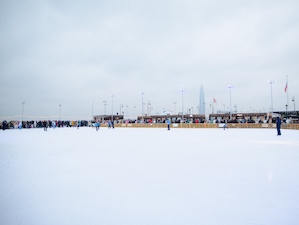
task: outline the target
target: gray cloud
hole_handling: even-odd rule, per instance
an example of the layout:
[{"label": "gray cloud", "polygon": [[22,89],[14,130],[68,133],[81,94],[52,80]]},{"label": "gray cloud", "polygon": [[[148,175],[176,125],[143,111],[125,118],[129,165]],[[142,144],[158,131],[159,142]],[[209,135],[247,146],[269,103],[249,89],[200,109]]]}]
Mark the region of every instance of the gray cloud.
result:
[{"label": "gray cloud", "polygon": [[256,110],[270,109],[270,88],[266,81],[270,78],[276,81],[273,87],[274,109],[285,110],[286,98],[284,91],[287,73],[289,77],[289,96],[299,99],[298,58],[299,47],[298,16],[297,10],[299,5],[296,1],[181,1],[135,1],[130,1],[45,1],[2,1],[1,6],[1,44],[0,64],[1,68],[1,77],[0,117],[20,115],[22,101],[26,100],[26,115],[39,115],[58,116],[58,104],[63,104],[63,115],[68,116],[89,118],[91,114],[91,102],[94,102],[94,114],[103,113],[103,100],[108,100],[107,113],[111,106],[110,93],[114,93],[115,110],[120,104],[128,105],[128,112],[131,116],[136,105],[136,114],[141,114],[141,101],[140,90],[145,90],[144,101],[151,101],[155,112],[159,112],[163,109],[172,109],[175,100],[179,109],[181,102],[180,86],[185,88],[185,109],[193,107],[194,111],[198,105],[200,84],[204,84],[207,106],[215,96],[218,103],[216,108],[220,109],[229,104],[229,92],[226,86],[228,82],[234,85],[232,92],[232,104],[245,111],[251,108]]}]

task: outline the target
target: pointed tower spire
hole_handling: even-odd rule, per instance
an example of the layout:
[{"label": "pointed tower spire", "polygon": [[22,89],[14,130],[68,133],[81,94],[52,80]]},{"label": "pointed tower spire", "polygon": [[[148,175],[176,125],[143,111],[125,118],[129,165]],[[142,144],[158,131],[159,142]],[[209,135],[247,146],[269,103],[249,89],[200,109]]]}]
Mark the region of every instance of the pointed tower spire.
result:
[{"label": "pointed tower spire", "polygon": [[203,85],[201,85],[200,88],[199,104],[199,113],[203,115],[205,115],[205,105],[204,90]]}]

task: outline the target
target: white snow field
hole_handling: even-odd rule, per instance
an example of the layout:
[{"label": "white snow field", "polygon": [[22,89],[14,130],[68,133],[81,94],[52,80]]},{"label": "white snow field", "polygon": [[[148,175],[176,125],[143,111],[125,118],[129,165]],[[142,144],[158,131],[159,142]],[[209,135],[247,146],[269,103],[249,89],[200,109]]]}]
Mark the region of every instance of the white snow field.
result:
[{"label": "white snow field", "polygon": [[172,128],[169,132],[166,128],[118,128],[114,129],[102,128],[98,131],[91,128],[64,128],[50,129],[46,132],[40,129],[6,130],[0,132],[0,225],[6,225],[179,225],[274,225],[299,225],[299,130],[282,130],[282,136],[276,136],[276,129],[186,129]]}]

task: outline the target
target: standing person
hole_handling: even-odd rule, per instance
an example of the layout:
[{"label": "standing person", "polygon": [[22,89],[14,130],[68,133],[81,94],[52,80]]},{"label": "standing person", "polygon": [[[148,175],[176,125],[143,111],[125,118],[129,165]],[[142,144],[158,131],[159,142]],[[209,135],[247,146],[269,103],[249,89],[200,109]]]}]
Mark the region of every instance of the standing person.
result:
[{"label": "standing person", "polygon": [[21,131],[22,127],[22,122],[20,121],[18,125],[18,129],[20,129]]},{"label": "standing person", "polygon": [[226,129],[228,129],[227,126],[227,121],[225,121],[223,127],[224,131]]},{"label": "standing person", "polygon": [[96,130],[97,132],[100,128],[100,121],[96,121],[95,126],[96,126]]},{"label": "standing person", "polygon": [[2,123],[2,127],[3,131],[8,128],[8,124],[6,120],[5,119]]},{"label": "standing person", "polygon": [[43,123],[44,127],[44,131],[47,131],[47,121],[44,121]]},{"label": "standing person", "polygon": [[228,128],[227,127],[226,122],[223,126],[223,128],[224,130]]},{"label": "standing person", "polygon": [[277,117],[276,120],[277,136],[281,135],[281,130],[280,132],[281,125],[281,121],[280,117]]},{"label": "standing person", "polygon": [[167,122],[167,126],[168,130],[170,130],[170,126],[171,122],[169,118],[168,118],[166,122]]},{"label": "standing person", "polygon": [[111,121],[109,119],[108,124],[108,129],[112,128],[111,127]]},{"label": "standing person", "polygon": [[56,124],[55,121],[52,121],[52,126],[54,130],[56,128]]}]

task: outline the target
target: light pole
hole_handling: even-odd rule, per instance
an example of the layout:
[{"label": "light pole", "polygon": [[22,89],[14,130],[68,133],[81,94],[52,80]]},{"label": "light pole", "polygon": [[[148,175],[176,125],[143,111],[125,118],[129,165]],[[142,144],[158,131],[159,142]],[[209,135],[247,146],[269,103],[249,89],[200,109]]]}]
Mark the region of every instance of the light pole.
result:
[{"label": "light pole", "polygon": [[126,115],[127,119],[128,117],[127,111],[128,105],[126,105]]},{"label": "light pole", "polygon": [[295,97],[293,95],[292,100],[294,103],[294,113],[296,111],[295,104]]},{"label": "light pole", "polygon": [[184,88],[180,88],[180,90],[182,94],[182,119],[181,123],[183,123],[184,117],[184,105],[183,98],[183,94],[185,90]]},{"label": "light pole", "polygon": [[106,109],[107,101],[105,100],[103,101],[104,105],[104,115],[106,115]]},{"label": "light pole", "polygon": [[142,120],[143,118],[143,111],[144,113],[143,109],[143,105],[144,105],[143,101],[143,97],[145,93],[146,92],[140,91],[140,93],[142,97]]},{"label": "light pole", "polygon": [[150,114],[151,102],[149,100],[147,103],[147,115],[150,116]]},{"label": "light pole", "polygon": [[173,113],[175,116],[175,107],[177,103],[175,102],[173,102],[174,108],[174,113]]},{"label": "light pole", "polygon": [[149,110],[149,116],[151,116],[151,110],[153,109],[152,105],[150,105]]},{"label": "light pole", "polygon": [[233,119],[231,118],[232,116],[231,110],[232,112],[231,107],[231,90],[233,87],[230,83],[229,85],[228,83],[227,88],[229,88],[230,92],[230,111],[229,109],[230,113],[230,120]]},{"label": "light pole", "polygon": [[271,111],[270,109],[272,115],[273,112],[273,96],[272,89],[272,85],[274,82],[274,80],[272,80],[268,79],[267,82],[267,83],[271,85]]},{"label": "light pole", "polygon": [[23,101],[22,104],[22,122],[23,122],[24,108],[25,101]]},{"label": "light pole", "polygon": [[237,113],[237,105],[235,103],[234,107],[235,109],[235,113]]},{"label": "light pole", "polygon": [[119,115],[122,115],[122,112],[123,104],[120,104],[120,108],[119,112],[120,110]]},{"label": "light pole", "polygon": [[62,104],[59,104],[59,121],[61,121],[61,108]]},{"label": "light pole", "polygon": [[111,119],[113,122],[113,99],[114,95],[112,94],[110,94],[111,99],[112,103],[111,106],[112,104],[112,108]]},{"label": "light pole", "polygon": [[93,102],[91,102],[92,109],[91,113],[92,111],[92,121],[93,119]]}]

